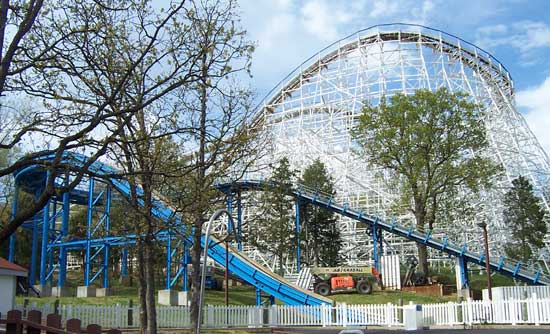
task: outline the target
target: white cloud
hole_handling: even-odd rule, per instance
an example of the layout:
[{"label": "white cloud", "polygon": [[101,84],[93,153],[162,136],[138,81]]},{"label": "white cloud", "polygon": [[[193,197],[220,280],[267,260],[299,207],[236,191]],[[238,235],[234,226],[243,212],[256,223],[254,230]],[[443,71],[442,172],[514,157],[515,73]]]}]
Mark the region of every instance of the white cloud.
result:
[{"label": "white cloud", "polygon": [[539,142],[548,155],[550,152],[550,130],[550,76],[544,80],[543,84],[520,91],[516,95],[517,106],[524,112],[524,116],[529,126],[539,141]]},{"label": "white cloud", "polygon": [[293,69],[306,59],[333,42],[357,31],[380,23],[402,22],[428,24],[437,13],[436,9],[446,5],[440,0],[362,0],[344,1],[322,0],[273,0],[269,1],[247,0],[240,0],[242,16],[242,23],[248,32],[251,39],[258,42],[252,63],[252,72],[254,76],[252,86],[256,88],[262,96]]},{"label": "white cloud", "polygon": [[545,22],[539,22],[524,20],[507,25],[501,24],[481,27],[477,31],[476,43],[482,47],[487,48],[495,48],[501,46],[510,46],[516,49],[520,54],[523,65],[535,64],[537,61],[538,52],[542,49],[550,47],[550,25]]},{"label": "white cloud", "polygon": [[301,9],[301,20],[304,28],[310,33],[320,40],[328,41],[332,41],[340,37],[339,28],[344,24],[349,23],[353,16],[344,8],[336,6],[332,6],[328,3],[322,0],[310,0],[305,3]]},{"label": "white cloud", "polygon": [[394,14],[398,12],[400,7],[400,3],[396,1],[386,0],[376,0],[372,2],[372,9],[369,14],[370,17],[375,18],[386,16],[386,17]]}]

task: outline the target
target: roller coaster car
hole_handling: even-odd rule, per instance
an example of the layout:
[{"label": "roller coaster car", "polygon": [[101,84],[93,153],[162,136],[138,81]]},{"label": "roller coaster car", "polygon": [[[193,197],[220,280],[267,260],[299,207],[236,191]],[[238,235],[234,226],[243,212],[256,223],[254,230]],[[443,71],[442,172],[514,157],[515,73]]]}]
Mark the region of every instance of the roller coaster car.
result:
[{"label": "roller coaster car", "polygon": [[[354,290],[361,294],[371,294],[373,290],[373,287],[371,282],[366,275],[370,274],[376,278],[379,282],[379,276],[375,268],[369,267],[334,267],[330,268],[313,268],[311,271],[314,276],[314,292],[315,292],[323,296],[327,296],[335,292],[348,291],[352,291]],[[358,277],[351,276],[352,274],[359,275]],[[323,278],[320,276],[328,276],[328,278]]]}]

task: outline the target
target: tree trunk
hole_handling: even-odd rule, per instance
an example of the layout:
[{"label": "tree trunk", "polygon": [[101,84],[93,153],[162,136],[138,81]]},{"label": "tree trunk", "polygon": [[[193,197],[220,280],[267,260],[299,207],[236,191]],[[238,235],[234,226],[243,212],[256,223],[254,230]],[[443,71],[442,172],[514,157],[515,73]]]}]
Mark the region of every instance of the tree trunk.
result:
[{"label": "tree trunk", "polygon": [[133,279],[134,273],[134,264],[133,266],[134,260],[133,262],[134,257],[133,252],[129,250],[128,253],[128,260],[127,258],[128,264],[128,273],[127,273],[129,277],[129,286],[133,288],[133,284],[134,278]]},{"label": "tree trunk", "polygon": [[[196,199],[194,226],[194,243],[192,249],[192,267],[193,269],[191,291],[191,323],[195,332],[198,321],[202,321],[198,317],[200,290],[200,272],[201,240],[202,228],[204,220],[203,208],[206,207],[202,193],[206,187],[205,180],[207,166],[205,166],[205,160],[207,141],[207,128],[206,123],[208,95],[208,77],[208,53],[204,50],[201,59],[201,71],[199,92],[200,98],[200,104],[199,141],[197,165],[197,177],[195,191],[197,192]],[[203,264],[206,265],[206,258]]]},{"label": "tree trunk", "polygon": [[426,279],[428,276],[429,271],[428,264],[428,259],[427,246],[423,244],[419,243],[417,245],[418,252],[419,262],[418,272],[422,273]]},{"label": "tree trunk", "polygon": [[[416,227],[418,231],[423,233],[425,232],[426,214],[426,206],[424,202],[419,199],[415,199],[415,211]],[[428,255],[427,248],[425,244],[417,243],[419,266],[417,271],[421,273],[427,278],[429,273],[428,262]]]},{"label": "tree trunk", "polygon": [[[194,332],[198,321],[202,321],[198,317],[199,302],[200,292],[200,271],[201,245],[201,228],[195,227],[200,223],[196,220],[195,225],[194,235],[193,237],[194,243],[191,249],[192,259],[191,292],[190,296],[191,300],[191,307],[190,311],[191,319],[191,324]],[[200,224],[202,226],[202,219]]]},{"label": "tree trunk", "polygon": [[138,282],[140,306],[140,333],[145,334],[147,330],[147,325],[148,323],[146,305],[147,305],[146,290],[147,285],[145,272],[144,251],[143,242],[138,239],[137,248],[138,272]]},{"label": "tree trunk", "polygon": [[147,240],[145,247],[145,272],[147,281],[146,292],[147,323],[147,334],[157,334],[157,329],[155,297],[155,261],[153,241]]}]

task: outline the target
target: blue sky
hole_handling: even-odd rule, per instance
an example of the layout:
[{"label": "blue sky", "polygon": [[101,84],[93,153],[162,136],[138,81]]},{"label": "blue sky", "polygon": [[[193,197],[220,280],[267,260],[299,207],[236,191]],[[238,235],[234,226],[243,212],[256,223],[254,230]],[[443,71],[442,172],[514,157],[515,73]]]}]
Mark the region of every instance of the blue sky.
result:
[{"label": "blue sky", "polygon": [[327,45],[358,30],[377,24],[399,22],[421,24],[448,32],[464,39],[491,53],[505,65],[512,75],[516,89],[517,105],[546,151],[550,152],[550,1],[538,0],[504,0],[498,1],[478,0],[448,1],[442,0],[352,0],[346,1],[324,0],[240,0],[242,23],[250,38],[258,44],[253,59],[252,86],[262,97],[297,65]]}]

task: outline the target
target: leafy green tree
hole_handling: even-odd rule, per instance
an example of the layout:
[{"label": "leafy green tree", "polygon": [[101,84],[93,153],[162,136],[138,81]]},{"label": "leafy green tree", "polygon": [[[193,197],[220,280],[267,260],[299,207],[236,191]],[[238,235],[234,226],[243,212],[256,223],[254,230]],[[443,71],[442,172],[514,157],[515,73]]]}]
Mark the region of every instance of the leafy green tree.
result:
[{"label": "leafy green tree", "polygon": [[[302,231],[306,242],[306,251],[307,261],[315,266],[323,265],[334,266],[338,265],[339,259],[339,254],[342,244],[340,232],[336,225],[337,220],[334,213],[320,207],[304,203],[301,208],[303,227]],[[331,196],[335,196],[334,183],[325,166],[318,158],[313,163],[306,168],[301,176],[300,183],[310,188],[314,189]]]},{"label": "leafy green tree", "polygon": [[289,160],[285,157],[280,160],[276,166],[272,166],[273,172],[270,178],[272,185],[268,186],[260,195],[260,203],[262,213],[254,223],[253,231],[253,235],[249,237],[251,244],[263,251],[272,253],[278,257],[278,270],[281,275],[283,271],[283,261],[286,256],[293,255],[296,247],[295,231],[294,229],[293,198],[288,195],[288,190],[292,185],[292,181],[296,174],[290,167]]},{"label": "leafy green tree", "polygon": [[[354,137],[359,145],[361,154],[371,165],[388,170],[399,183],[404,199],[404,203],[410,203],[409,209],[414,214],[417,229],[421,231],[431,230],[440,216],[445,203],[453,198],[461,188],[467,188],[471,191],[478,192],[480,188],[490,186],[490,181],[500,168],[490,160],[470,153],[485,149],[488,145],[479,106],[469,101],[467,94],[450,92],[445,88],[441,88],[436,91],[418,90],[412,95],[396,94],[387,101],[384,97],[378,106],[365,106],[354,131]],[[428,275],[427,249],[425,245],[418,244],[420,271]]]},{"label": "leafy green tree", "polygon": [[527,178],[520,176],[512,182],[512,187],[506,194],[504,198],[504,204],[505,208],[503,214],[504,221],[511,231],[512,241],[505,248],[506,254],[511,257],[520,260],[525,263],[530,262],[534,252],[536,252],[544,246],[544,237],[548,231],[545,221],[546,212],[540,202],[540,199],[534,194],[532,185]]}]

